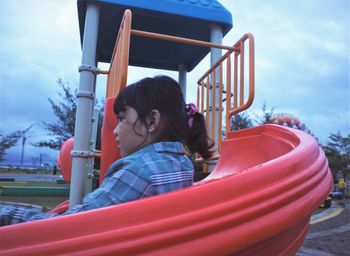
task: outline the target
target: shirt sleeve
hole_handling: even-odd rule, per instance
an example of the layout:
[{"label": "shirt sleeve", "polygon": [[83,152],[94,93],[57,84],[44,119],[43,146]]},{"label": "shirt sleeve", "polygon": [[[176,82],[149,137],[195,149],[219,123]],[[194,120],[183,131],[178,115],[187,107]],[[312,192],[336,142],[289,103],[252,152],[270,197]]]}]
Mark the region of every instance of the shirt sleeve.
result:
[{"label": "shirt sleeve", "polygon": [[102,186],[94,191],[85,196],[81,205],[77,205],[64,213],[62,214],[69,214],[78,212],[85,211],[108,206],[134,200],[147,196],[150,192],[150,182],[126,170],[120,170],[103,182]]},{"label": "shirt sleeve", "polygon": [[149,182],[133,173],[125,170],[119,170],[103,182],[102,186],[84,197],[82,204],[77,205],[62,214],[52,213],[45,213],[17,207],[4,207],[0,209],[0,226],[2,226],[24,222],[55,217],[55,216],[66,215],[74,213],[86,211],[99,208],[134,200],[150,195],[151,190],[151,186]]},{"label": "shirt sleeve", "polygon": [[33,220],[40,219],[49,218],[54,217],[59,215],[56,213],[49,214],[47,213],[38,211],[37,209],[27,208],[17,206],[5,205],[1,205],[0,210],[0,227],[3,226],[15,224]]}]

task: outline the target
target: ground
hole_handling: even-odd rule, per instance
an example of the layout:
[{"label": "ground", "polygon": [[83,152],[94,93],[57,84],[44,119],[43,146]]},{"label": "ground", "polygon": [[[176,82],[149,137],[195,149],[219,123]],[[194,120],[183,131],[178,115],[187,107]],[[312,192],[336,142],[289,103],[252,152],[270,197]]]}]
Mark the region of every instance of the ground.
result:
[{"label": "ground", "polygon": [[302,246],[296,255],[301,256],[349,256],[350,254],[350,199],[339,200],[333,201],[333,210],[331,209],[328,214],[320,217],[319,222],[313,221],[317,223],[310,224],[309,231]]}]

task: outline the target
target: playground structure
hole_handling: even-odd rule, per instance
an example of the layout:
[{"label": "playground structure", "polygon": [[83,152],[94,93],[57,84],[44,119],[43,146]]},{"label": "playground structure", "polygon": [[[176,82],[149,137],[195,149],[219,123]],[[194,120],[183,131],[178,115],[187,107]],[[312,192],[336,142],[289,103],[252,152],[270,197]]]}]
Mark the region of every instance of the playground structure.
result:
[{"label": "playground structure", "polygon": [[[132,16],[130,11],[126,11],[117,36],[109,72],[102,72],[95,68],[96,56],[83,55],[81,74],[81,86],[94,85],[87,80],[98,73],[108,73],[107,96],[103,129],[101,157],[101,180],[108,167],[118,156],[112,132],[118,121],[112,111],[113,99],[122,88],[126,86],[128,65],[131,60],[130,53],[131,37],[140,37],[184,43],[209,48],[227,49],[227,52],[213,61],[209,70],[198,80],[197,103],[201,112],[205,114],[209,133],[218,146],[217,163],[214,169],[206,179],[189,188],[166,194],[123,204],[72,215],[0,228],[0,252],[4,255],[46,255],[50,253],[60,254],[121,255],[145,254],[150,255],[224,255],[228,254],[243,255],[293,255],[302,243],[306,234],[311,213],[323,200],[328,194],[332,185],[332,180],[325,155],[311,136],[300,131],[274,125],[267,125],[231,133],[229,120],[231,116],[248,108],[252,103],[254,96],[254,40],[252,34],[247,34],[231,47],[221,45],[216,43],[132,29]],[[91,157],[93,153],[89,149],[89,130],[79,132],[85,125],[77,120],[76,135],[74,144],[70,204],[77,204],[83,195],[86,158]],[[77,115],[91,117],[93,93],[85,88],[80,88]],[[85,39],[88,30],[96,30],[96,24],[92,26],[91,20],[98,19],[98,7],[91,1],[78,1],[87,5],[84,41],[84,49],[92,47]],[[248,96],[245,96],[245,58],[248,54]],[[226,138],[222,140],[222,129],[221,125],[223,117],[226,123]],[[53,210],[57,212],[67,210],[67,203]],[[101,9],[108,8],[101,3]],[[79,108],[83,104],[86,108]]]},{"label": "playground structure", "polygon": [[284,113],[280,113],[282,114],[277,114],[272,117],[271,119],[271,123],[272,123],[289,127],[305,131],[305,124],[304,124],[297,118],[292,115]]}]

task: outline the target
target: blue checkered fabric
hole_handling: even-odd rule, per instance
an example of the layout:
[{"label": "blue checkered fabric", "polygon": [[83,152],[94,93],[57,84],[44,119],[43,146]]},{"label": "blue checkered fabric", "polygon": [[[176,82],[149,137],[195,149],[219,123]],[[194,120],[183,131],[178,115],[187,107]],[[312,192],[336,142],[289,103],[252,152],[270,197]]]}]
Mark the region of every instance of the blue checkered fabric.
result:
[{"label": "blue checkered fabric", "polygon": [[74,207],[62,214],[53,214],[33,212],[27,209],[20,209],[16,207],[4,207],[0,209],[0,225],[6,225],[35,220],[54,217],[60,215],[65,215],[94,209],[122,203],[142,198],[161,194],[190,186],[193,184],[193,166],[191,160],[184,154],[182,142],[160,142],[149,145],[132,154],[114,162],[107,171],[103,183],[99,188],[85,196],[82,203]]}]

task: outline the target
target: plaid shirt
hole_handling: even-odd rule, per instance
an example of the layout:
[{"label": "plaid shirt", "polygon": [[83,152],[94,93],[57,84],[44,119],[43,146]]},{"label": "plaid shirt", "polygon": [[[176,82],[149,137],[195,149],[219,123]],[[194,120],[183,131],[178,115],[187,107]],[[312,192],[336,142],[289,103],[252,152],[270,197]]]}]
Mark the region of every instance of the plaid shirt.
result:
[{"label": "plaid shirt", "polygon": [[160,194],[191,186],[193,182],[193,166],[191,161],[183,152],[183,145],[179,142],[161,142],[149,145],[130,155],[114,162],[110,167],[101,186],[97,189],[84,197],[82,204],[77,205],[62,214],[39,213],[36,211],[14,207],[2,207],[0,210],[0,226],[41,219],[70,214],[113,205],[146,197]]}]

